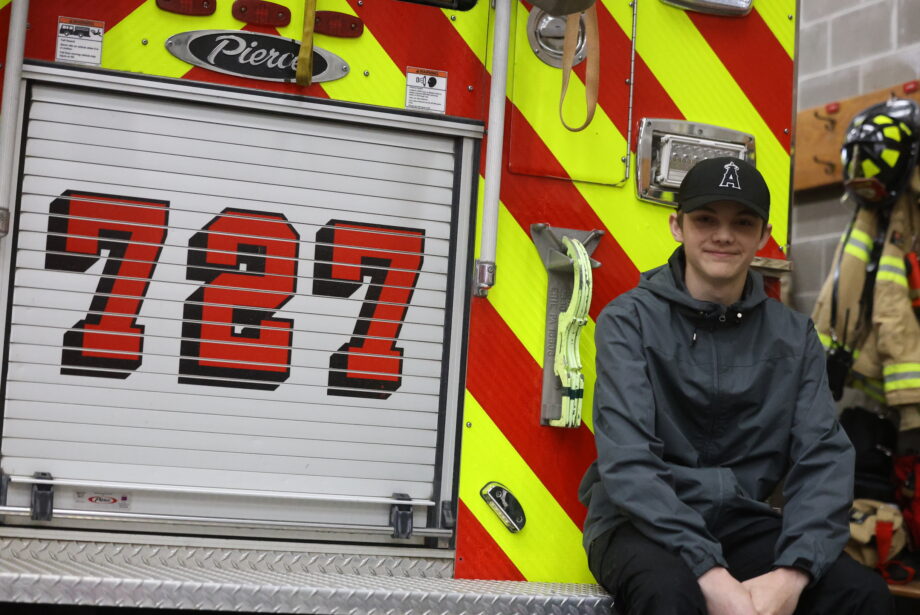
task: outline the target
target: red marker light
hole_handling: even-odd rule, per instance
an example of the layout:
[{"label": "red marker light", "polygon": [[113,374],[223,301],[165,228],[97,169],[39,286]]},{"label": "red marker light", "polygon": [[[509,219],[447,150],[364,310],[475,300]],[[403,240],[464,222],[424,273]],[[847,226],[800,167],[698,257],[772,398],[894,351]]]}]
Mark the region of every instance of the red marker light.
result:
[{"label": "red marker light", "polygon": [[825,105],[825,109],[826,113],[830,114],[834,114],[840,111],[840,102],[833,102]]},{"label": "red marker light", "polygon": [[193,16],[208,16],[214,14],[216,8],[217,0],[157,0],[157,6],[163,10],[179,14]]},{"label": "red marker light", "polygon": [[355,38],[360,36],[363,31],[363,23],[360,18],[344,13],[332,11],[317,11],[315,25],[314,29],[316,33],[343,38]]},{"label": "red marker light", "polygon": [[232,14],[234,18],[247,23],[260,26],[281,27],[287,26],[291,20],[291,12],[287,7],[274,3],[261,0],[236,0],[232,7]]},{"label": "red marker light", "polygon": [[905,94],[910,94],[916,92],[920,86],[920,81],[914,80],[903,84],[903,90]]}]

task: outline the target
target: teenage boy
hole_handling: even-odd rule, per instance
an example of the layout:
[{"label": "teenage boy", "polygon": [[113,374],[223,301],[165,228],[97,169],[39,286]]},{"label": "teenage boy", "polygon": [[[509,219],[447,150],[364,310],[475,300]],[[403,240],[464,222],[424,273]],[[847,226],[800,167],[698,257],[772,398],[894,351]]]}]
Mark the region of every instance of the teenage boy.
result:
[{"label": "teenage boy", "polygon": [[[847,541],[854,468],[853,449],[839,425],[826,380],[823,350],[810,319],[765,296],[762,277],[749,266],[770,235],[768,186],[751,164],[735,158],[714,158],[694,165],[680,186],[677,211],[669,219],[673,239],[681,243],[666,265],[643,274],[638,287],[616,298],[601,313],[596,327],[597,379],[594,402],[594,423],[598,457],[583,479],[579,495],[588,508],[584,537],[593,575],[613,596],[621,615],[883,615],[891,611],[891,597],[882,579],[841,552]],[[783,480],[785,504],[781,514],[765,502]]]}]

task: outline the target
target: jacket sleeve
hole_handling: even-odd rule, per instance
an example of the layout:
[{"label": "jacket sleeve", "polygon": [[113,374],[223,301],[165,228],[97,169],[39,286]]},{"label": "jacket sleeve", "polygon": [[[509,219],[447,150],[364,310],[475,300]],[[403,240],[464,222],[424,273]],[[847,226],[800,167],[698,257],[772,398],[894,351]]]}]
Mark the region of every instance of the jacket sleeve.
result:
[{"label": "jacket sleeve", "polygon": [[853,497],[854,454],[852,446],[836,417],[836,409],[828,389],[824,356],[817,336],[810,321],[799,381],[799,391],[793,415],[790,448],[790,467],[784,486],[785,501],[782,531],[776,545],[775,566],[791,566],[807,571],[815,583],[841,553],[849,537],[848,516]]},{"label": "jacket sleeve", "polygon": [[662,458],[663,446],[655,431],[655,406],[637,317],[615,303],[606,308],[599,317],[596,332],[597,362],[597,378],[594,403],[594,423],[598,454],[598,469],[606,495],[643,535],[680,556],[697,577],[715,566],[726,566],[721,546],[708,530],[700,514],[680,500],[675,492],[673,476]]}]

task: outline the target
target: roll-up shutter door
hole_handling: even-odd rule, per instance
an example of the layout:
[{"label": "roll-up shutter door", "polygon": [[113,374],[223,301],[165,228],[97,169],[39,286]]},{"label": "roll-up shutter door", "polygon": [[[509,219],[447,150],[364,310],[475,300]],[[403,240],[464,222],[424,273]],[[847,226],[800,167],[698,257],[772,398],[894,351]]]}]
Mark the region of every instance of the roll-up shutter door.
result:
[{"label": "roll-up shutter door", "polygon": [[409,496],[416,529],[439,525],[434,510],[453,476],[444,476],[444,427],[456,421],[457,399],[447,399],[448,363],[464,336],[450,328],[452,311],[464,307],[453,282],[468,256],[469,204],[458,204],[458,185],[472,182],[460,156],[463,138],[331,120],[48,84],[34,84],[26,117],[20,202],[15,231],[2,436],[2,471],[13,478],[8,504],[29,501],[28,477],[47,472],[55,483],[55,508],[116,514],[283,521],[326,529],[388,526],[393,499]]}]

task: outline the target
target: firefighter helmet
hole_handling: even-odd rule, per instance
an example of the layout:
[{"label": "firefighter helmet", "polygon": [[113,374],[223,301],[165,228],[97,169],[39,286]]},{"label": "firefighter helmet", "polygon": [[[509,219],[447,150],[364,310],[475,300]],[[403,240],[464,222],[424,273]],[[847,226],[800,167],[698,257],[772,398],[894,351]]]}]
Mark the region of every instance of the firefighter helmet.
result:
[{"label": "firefighter helmet", "polygon": [[917,163],[920,150],[920,107],[914,100],[893,98],[885,102],[871,106],[856,115],[848,127],[842,152],[844,183],[847,191],[859,204],[869,207],[886,207],[891,206],[907,185],[910,175]]}]

